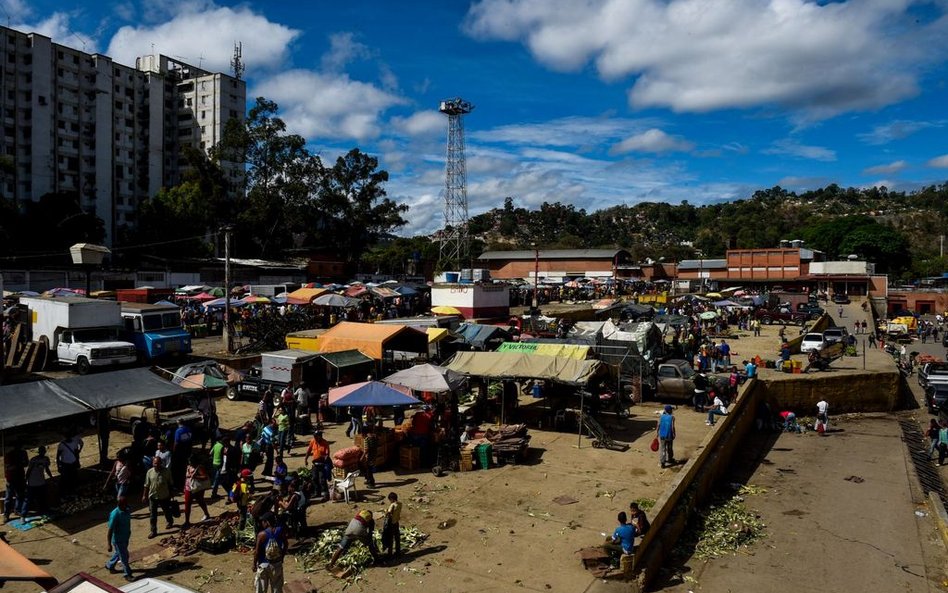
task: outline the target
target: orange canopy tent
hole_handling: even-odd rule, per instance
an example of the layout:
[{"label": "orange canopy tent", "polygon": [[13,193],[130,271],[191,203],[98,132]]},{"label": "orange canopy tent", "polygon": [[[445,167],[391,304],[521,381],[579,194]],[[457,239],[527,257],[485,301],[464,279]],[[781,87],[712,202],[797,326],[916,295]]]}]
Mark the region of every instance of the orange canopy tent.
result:
[{"label": "orange canopy tent", "polygon": [[426,333],[411,327],[402,325],[359,323],[342,321],[318,337],[318,351],[325,353],[357,349],[365,355],[376,360],[382,360],[384,350],[395,350],[428,353],[428,337]]},{"label": "orange canopy tent", "polygon": [[58,584],[57,579],[41,569],[35,564],[4,541],[0,540],[0,586],[10,582],[34,582],[45,590],[52,588]]},{"label": "orange canopy tent", "polygon": [[328,291],[324,288],[301,288],[287,294],[287,302],[291,304],[309,304],[313,301],[311,300]]}]

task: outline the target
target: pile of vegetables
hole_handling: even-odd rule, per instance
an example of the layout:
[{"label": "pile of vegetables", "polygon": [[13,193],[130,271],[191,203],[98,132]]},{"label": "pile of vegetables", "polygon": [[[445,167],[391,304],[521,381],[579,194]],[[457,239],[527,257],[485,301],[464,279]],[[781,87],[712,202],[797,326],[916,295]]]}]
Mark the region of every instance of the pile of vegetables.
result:
[{"label": "pile of vegetables", "polygon": [[[312,572],[321,568],[324,563],[328,562],[341,540],[344,529],[338,528],[323,531],[308,551],[296,554],[296,561],[303,572]],[[350,569],[350,574],[356,574],[372,563],[372,558],[368,548],[360,542],[355,542],[335,564],[343,569]],[[412,549],[426,540],[428,535],[413,526],[402,526],[400,530],[401,550]],[[381,531],[377,529],[372,532],[376,547],[381,547]]]},{"label": "pile of vegetables", "polygon": [[740,486],[736,494],[717,497],[711,505],[697,512],[690,524],[688,531],[684,534],[676,551],[677,556],[687,557],[691,548],[695,557],[705,560],[734,554],[746,548],[764,536],[766,526],[758,515],[746,507],[744,497],[766,493],[766,489],[750,485]]}]

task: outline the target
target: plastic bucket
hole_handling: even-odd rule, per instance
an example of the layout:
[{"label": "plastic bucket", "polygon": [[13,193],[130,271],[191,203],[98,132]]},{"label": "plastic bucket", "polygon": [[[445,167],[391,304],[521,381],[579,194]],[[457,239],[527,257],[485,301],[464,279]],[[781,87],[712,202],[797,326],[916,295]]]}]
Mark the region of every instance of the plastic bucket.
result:
[{"label": "plastic bucket", "polygon": [[447,283],[458,283],[460,275],[456,272],[445,272],[445,279]]}]

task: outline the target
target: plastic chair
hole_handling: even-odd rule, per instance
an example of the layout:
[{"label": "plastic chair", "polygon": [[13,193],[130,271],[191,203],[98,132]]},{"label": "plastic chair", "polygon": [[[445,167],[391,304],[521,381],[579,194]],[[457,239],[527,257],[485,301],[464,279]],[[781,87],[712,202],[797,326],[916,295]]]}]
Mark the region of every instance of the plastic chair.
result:
[{"label": "plastic chair", "polygon": [[[344,479],[333,479],[332,487],[334,492],[342,491],[344,499],[347,504],[350,502],[350,489],[354,498],[357,498],[357,490],[355,484],[355,478],[360,475],[360,471],[356,470],[347,474]],[[335,497],[333,497],[333,502],[336,502]]]}]

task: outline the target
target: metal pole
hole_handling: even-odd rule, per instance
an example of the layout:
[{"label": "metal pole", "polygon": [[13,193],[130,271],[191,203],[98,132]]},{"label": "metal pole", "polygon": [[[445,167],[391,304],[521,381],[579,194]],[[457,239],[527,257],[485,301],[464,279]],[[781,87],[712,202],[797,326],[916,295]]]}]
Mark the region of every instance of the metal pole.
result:
[{"label": "metal pole", "polygon": [[535,314],[538,307],[538,286],[539,264],[539,250],[534,243],[535,259],[534,291],[533,298],[533,304],[532,302],[533,313]]},{"label": "metal pole", "polygon": [[224,227],[225,239],[225,266],[224,297],[225,301],[224,314],[223,331],[222,336],[224,344],[224,348],[227,353],[231,353],[230,326],[230,285],[231,281],[230,262],[230,248],[231,226]]},{"label": "metal pole", "polygon": [[862,351],[863,357],[862,355],[863,361],[863,370],[867,369],[866,368],[866,340],[865,337],[862,341],[863,348]]},{"label": "metal pole", "polygon": [[580,391],[581,397],[580,413],[579,417],[578,442],[577,447],[581,448],[582,443],[583,429],[583,421],[585,412],[584,407],[584,403],[585,391],[584,389]]}]

